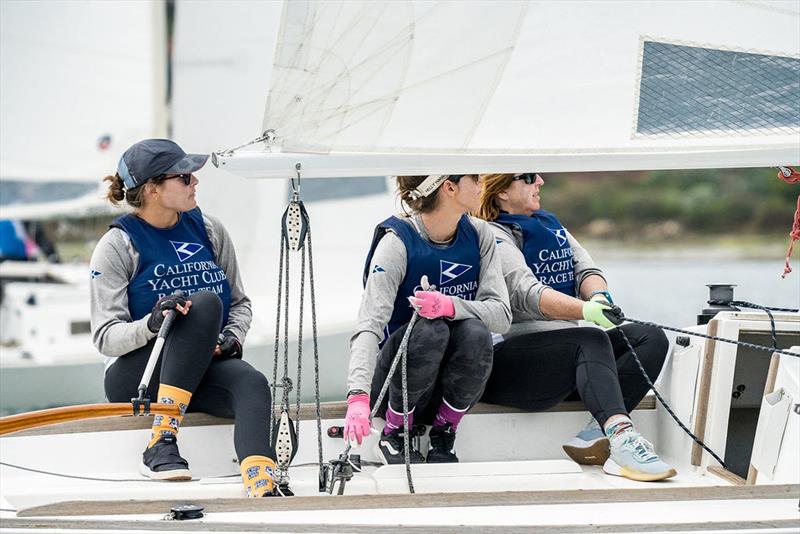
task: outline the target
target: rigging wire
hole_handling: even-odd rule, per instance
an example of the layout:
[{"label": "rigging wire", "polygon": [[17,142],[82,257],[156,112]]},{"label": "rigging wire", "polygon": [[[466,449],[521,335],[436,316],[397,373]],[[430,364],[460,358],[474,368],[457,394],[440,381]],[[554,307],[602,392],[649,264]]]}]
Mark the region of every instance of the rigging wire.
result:
[{"label": "rigging wire", "polygon": [[[770,347],[708,335],[626,317],[625,321],[671,331],[774,353],[800,357],[798,353],[777,349],[777,331],[771,311],[798,313],[799,309],[767,307],[745,301],[709,300],[708,303],[714,305],[728,305],[753,308],[768,313],[771,321],[771,331],[774,347]],[[722,467],[726,468],[724,461],[698,437],[691,432],[676,415],[667,402],[660,394],[644,368],[634,348],[624,332],[620,329],[623,338],[642,375],[658,400],[671,417],[690,438],[712,456]],[[414,313],[404,334],[403,339],[370,415],[370,419],[375,416],[398,365],[402,360],[401,372],[405,375],[407,370],[403,353],[407,353],[408,339],[418,316]],[[146,479],[114,479],[66,474],[23,466],[0,461],[0,465],[30,472],[66,478],[105,482],[146,482]],[[323,466],[322,454],[320,405],[317,401],[318,457],[318,463],[310,462],[292,465],[294,467]],[[404,438],[404,445],[406,449],[406,469],[410,492],[414,493],[410,469],[410,432],[406,431]],[[404,425],[407,429],[407,383],[403,380]],[[315,309],[312,297],[312,328],[316,333]],[[361,465],[378,467],[383,464],[361,460]],[[314,339],[315,355],[315,365],[318,370],[316,335]],[[348,443],[343,454],[348,455],[352,446]],[[309,251],[310,273],[314,272],[311,262],[311,251]],[[316,377],[317,400],[318,398],[319,379],[317,373]],[[234,477],[239,475],[226,475],[218,478]],[[313,289],[313,273],[309,282]],[[272,435],[272,424],[269,431]]]},{"label": "rigging wire", "polygon": [[[309,295],[311,306],[315,385],[315,399],[317,427],[318,457],[322,466],[322,431],[319,386],[319,356],[317,334],[316,307],[310,219],[300,198],[301,163],[296,163],[297,181],[291,179],[292,197],[282,217],[280,245],[278,290],[273,368],[271,419],[275,416],[276,388],[282,386],[282,396],[280,404],[280,415],[278,421],[270,423],[269,440],[275,445],[278,458],[278,490],[288,491],[288,468],[299,448],[303,345],[303,336],[306,272],[306,263],[308,260]],[[289,332],[290,254],[291,250],[300,251],[300,283],[299,318],[297,348],[297,367],[296,386],[289,377]],[[283,323],[283,376],[278,387],[277,371],[279,359],[282,319]],[[296,389],[296,404],[294,426],[289,416],[290,410],[289,392]],[[283,317],[281,313],[281,300],[283,296]]]},{"label": "rigging wire", "polygon": [[[408,427],[408,399],[407,376],[407,353],[409,340],[414,326],[418,318],[418,313],[414,311],[404,333],[397,351],[391,364],[385,380],[373,406],[369,417],[370,421],[376,416],[399,364],[402,362],[401,369],[401,384],[403,404],[404,444],[404,456],[408,486],[411,494],[415,493],[410,466],[410,439],[411,431]],[[341,457],[348,459],[352,446],[349,440]],[[332,482],[328,491],[332,493],[335,478],[331,477]],[[340,482],[340,490],[338,494],[342,494],[343,487]]]},{"label": "rigging wire", "polygon": [[[767,307],[745,301],[709,300],[708,303],[712,305],[726,305],[752,308],[766,312],[770,320],[770,327],[773,347],[769,347],[740,341],[702,334],[686,330],[678,329],[625,317],[624,320],[634,323],[663,329],[722,342],[730,343],[758,350],[800,357],[800,353],[778,349],[777,334],[774,317],[771,312],[775,311],[796,313],[800,310],[787,308]],[[643,366],[632,344],[623,330],[618,328],[636,364],[645,380],[655,396],[667,412],[683,431],[697,444],[712,456],[722,467],[727,469],[725,462],[681,421],[658,391]]]},{"label": "rigging wire", "polygon": [[659,328],[665,330],[688,335],[737,345],[757,350],[797,357],[800,357],[800,353],[784,350],[757,344],[708,335],[683,329],[679,329],[651,322],[639,320],[625,316],[624,320],[632,323]]}]

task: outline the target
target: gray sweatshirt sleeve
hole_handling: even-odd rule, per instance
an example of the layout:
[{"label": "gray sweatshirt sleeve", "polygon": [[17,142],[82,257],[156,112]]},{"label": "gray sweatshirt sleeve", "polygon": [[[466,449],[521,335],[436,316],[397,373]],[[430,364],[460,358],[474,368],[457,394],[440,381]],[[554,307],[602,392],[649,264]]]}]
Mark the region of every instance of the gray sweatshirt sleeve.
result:
[{"label": "gray sweatshirt sleeve", "polygon": [[[118,357],[143,346],[157,335],[146,327],[150,314],[132,322],[128,306],[127,287],[134,276],[139,262],[139,256],[125,231],[113,227],[100,240],[93,253],[90,265],[95,274],[90,285],[91,324],[94,344],[101,353],[109,357]],[[219,265],[224,271],[231,288],[231,304],[228,322],[224,329],[231,331],[243,345],[252,317],[250,300],[244,293],[232,241],[229,235],[219,220],[204,214],[206,229]]]},{"label": "gray sweatshirt sleeve", "polygon": [[204,214],[204,219],[208,235],[214,249],[218,265],[224,271],[231,290],[231,301],[227,325],[223,326],[223,331],[228,331],[234,335],[243,346],[252,320],[251,300],[245,294],[232,239],[226,229],[217,218]]},{"label": "gray sweatshirt sleeve", "polygon": [[[543,292],[551,288],[539,281],[528,266],[522,251],[522,233],[497,224],[491,224],[492,228],[499,244],[497,248],[501,260],[503,275],[508,288],[514,323],[536,323],[527,325],[537,330],[543,330],[575,326],[575,321],[561,321],[551,320],[540,312],[540,303]],[[573,250],[574,269],[576,281],[576,288],[579,288],[584,279],[591,274],[602,275],[602,271],[596,266],[589,254],[567,230],[568,241]]]},{"label": "gray sweatshirt sleeve", "polygon": [[539,305],[543,291],[549,288],[546,284],[541,283],[528,266],[519,245],[517,238],[510,229],[496,224],[491,224],[492,229],[497,242],[497,250],[500,261],[502,272],[509,294],[509,298],[515,322],[523,320],[546,320],[547,318],[540,312]]},{"label": "gray sweatshirt sleeve", "polygon": [[[347,385],[349,390],[358,389],[369,392],[379,350],[378,345],[384,336],[384,329],[391,317],[397,292],[406,274],[407,253],[402,240],[390,230],[378,243],[369,268],[370,272],[360,306],[356,330],[351,339],[349,372]],[[467,301],[453,296],[455,311],[454,321],[472,318],[481,319],[491,331],[502,333],[507,331],[511,322],[511,312],[508,303],[508,295],[502,275],[501,266],[495,250],[496,245],[493,233],[483,220],[469,218],[478,232],[481,258],[479,287],[474,301]]]},{"label": "gray sweatshirt sleeve", "polygon": [[584,280],[591,275],[597,275],[605,279],[601,269],[596,265],[587,250],[583,248],[577,240],[567,231],[567,239],[573,251],[573,257],[576,288],[576,294],[580,296],[580,288]]},{"label": "gray sweatshirt sleeve", "polygon": [[369,270],[369,274],[359,309],[356,328],[350,342],[350,355],[347,385],[348,390],[358,389],[369,392],[376,364],[380,341],[384,338],[384,329],[392,315],[395,297],[405,275],[406,257],[406,249],[401,239],[389,230],[377,244]]},{"label": "gray sweatshirt sleeve", "polygon": [[119,229],[113,227],[102,237],[95,248],[90,263],[92,274],[90,286],[91,327],[94,345],[103,354],[110,357],[121,356],[145,345],[148,341],[156,336],[146,325],[150,314],[136,321],[131,320],[128,305],[127,289],[129,281],[134,276],[138,261],[138,257],[126,233]]},{"label": "gray sweatshirt sleeve", "polygon": [[479,285],[474,300],[469,301],[453,296],[455,311],[454,320],[461,320],[469,318],[476,318],[482,320],[490,331],[499,334],[505,333],[510,326],[512,314],[510,309],[508,291],[503,278],[502,267],[496,250],[497,246],[494,234],[487,222],[470,216],[470,221],[478,232],[481,259]]}]

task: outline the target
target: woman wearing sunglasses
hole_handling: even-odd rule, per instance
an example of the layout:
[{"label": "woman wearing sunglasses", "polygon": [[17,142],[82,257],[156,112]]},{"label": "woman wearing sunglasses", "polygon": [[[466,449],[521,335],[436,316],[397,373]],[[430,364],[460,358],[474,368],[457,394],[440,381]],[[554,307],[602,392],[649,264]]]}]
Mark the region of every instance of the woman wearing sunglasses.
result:
[{"label": "woman wearing sunglasses", "polygon": [[[444,463],[458,461],[454,447],[457,427],[463,416],[478,400],[484,389],[492,364],[491,331],[506,332],[511,318],[506,288],[496,256],[494,236],[488,224],[466,215],[478,209],[480,190],[477,176],[428,175],[397,177],[399,199],[412,211],[404,216],[388,218],[377,226],[366,262],[363,277],[365,286],[355,332],[352,338],[348,382],[348,407],[344,432],[347,440],[360,442],[370,431],[370,407],[375,405],[414,310],[419,314],[409,338],[407,352],[407,378],[408,428],[414,429],[414,422],[432,424],[427,459],[418,451],[408,451],[412,462]],[[387,464],[405,463],[402,376],[398,366],[377,413],[385,418],[386,423],[378,443],[378,456]]]},{"label": "woman wearing sunglasses", "polygon": [[[606,473],[642,481],[653,481],[672,477],[677,473],[656,455],[651,444],[636,431],[629,415],[647,393],[649,387],[628,349],[621,332],[630,340],[651,380],[656,380],[669,348],[666,336],[660,329],[632,324],[621,325],[621,311],[615,306],[602,273],[590,256],[552,213],[540,209],[540,190],[545,181],[537,174],[483,174],[480,217],[492,223],[513,314],[513,323],[506,338],[495,346],[494,366],[483,399],[487,402],[534,411],[549,409],[577,391],[593,416],[588,425],[563,447],[566,453],[578,463],[601,465]],[[578,326],[578,320],[590,321],[603,329]]]},{"label": "woman wearing sunglasses", "polygon": [[115,205],[124,199],[135,211],[116,219],[97,245],[91,260],[91,325],[95,345],[106,357],[105,392],[110,402],[127,402],[135,396],[158,332],[169,310],[176,310],[176,317],[147,390],[154,402],[179,405],[181,415],[177,417],[155,413],[151,435],[139,467],[143,475],[156,480],[191,480],[188,463],[179,453],[176,439],[186,409],[235,419],[234,442],[247,495],[255,498],[274,494],[275,453],[268,441],[270,393],[266,377],[242,359],[242,345],[251,322],[251,304],[243,289],[231,238],[219,220],[201,212],[194,197],[199,180],[194,175],[206,162],[208,155],[186,154],[175,142],[163,139],[148,139],[131,146],[120,159],[116,175],[104,178],[109,182],[107,197]]}]

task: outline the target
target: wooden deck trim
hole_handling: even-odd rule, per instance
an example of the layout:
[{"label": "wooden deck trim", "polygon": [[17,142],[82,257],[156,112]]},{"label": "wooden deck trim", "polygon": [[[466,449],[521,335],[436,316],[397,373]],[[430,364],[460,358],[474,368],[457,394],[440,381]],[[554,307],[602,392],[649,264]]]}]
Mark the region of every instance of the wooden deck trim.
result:
[{"label": "wooden deck trim", "polygon": [[[0,418],[0,435],[21,432],[25,430],[75,421],[84,421],[94,419],[105,419],[133,414],[133,406],[128,403],[101,403],[83,405],[59,407],[12,415]],[[154,403],[151,407],[152,412],[164,415],[179,415],[179,408],[175,405],[160,404]],[[136,413],[143,414],[142,408],[140,406]]]},{"label": "wooden deck trim", "polygon": [[[13,433],[3,437],[13,437],[79,433],[147,429],[152,425],[152,419],[148,417],[118,416],[57,424]],[[203,413],[187,413],[181,427],[192,427],[233,424],[233,419],[222,418]],[[336,419],[344,419],[347,407],[346,401],[331,402],[321,403],[321,416],[323,420]],[[473,414],[493,414],[526,413],[525,410],[484,403],[479,403],[468,413]],[[582,401],[565,401],[545,412],[582,412],[587,410]],[[315,418],[316,411],[313,403],[301,404],[300,413],[300,420],[310,420]],[[635,410],[654,410],[656,401],[654,395],[648,395],[641,402]],[[289,413],[294,417],[294,405]]]},{"label": "wooden deck trim", "polygon": [[[730,486],[653,487],[624,489],[583,489],[528,491],[404,494],[321,496],[299,496],[288,498],[254,499],[241,498],[193,499],[193,503],[204,507],[206,513],[238,512],[367,509],[437,507],[537,505],[606,503],[615,502],[651,502],[750,499],[797,499],[800,494],[800,484],[780,484],[755,486],[740,485]],[[17,517],[109,515],[110,511],[115,515],[166,513],[181,499],[165,500],[69,501],[33,507],[18,511]]]},{"label": "wooden deck trim", "polygon": [[[710,389],[712,378],[716,341],[712,340],[707,340],[703,356],[702,371],[699,387],[699,395],[697,403],[696,415],[694,429],[694,433],[700,440],[704,440],[705,434],[707,413],[710,396]],[[690,464],[696,466],[701,465],[703,450],[697,443],[693,443]],[[708,324],[707,334],[711,336],[716,336],[718,331],[719,321],[713,318]]]},{"label": "wooden deck trim", "polygon": [[708,471],[718,477],[734,485],[740,486],[746,484],[746,480],[740,476],[720,466],[709,466]]},{"label": "wooden deck trim", "polygon": [[572,534],[579,532],[606,534],[675,531],[682,532],[700,532],[709,530],[728,532],[744,530],[791,529],[798,525],[795,519],[773,520],[731,521],[714,521],[671,523],[667,525],[648,523],[551,525],[547,524],[529,524],[514,526],[503,525],[499,526],[485,524],[449,526],[438,524],[425,525],[413,524],[390,525],[364,524],[283,523],[265,522],[254,523],[232,522],[205,522],[201,519],[192,521],[139,521],[133,522],[97,520],[31,519],[0,519],[0,528],[11,529],[45,529],[63,532],[73,531],[84,532],[95,530],[174,532],[266,532],[373,534],[396,534],[399,530],[406,534],[439,534],[446,533],[469,534],[505,534],[509,533],[554,534]]}]

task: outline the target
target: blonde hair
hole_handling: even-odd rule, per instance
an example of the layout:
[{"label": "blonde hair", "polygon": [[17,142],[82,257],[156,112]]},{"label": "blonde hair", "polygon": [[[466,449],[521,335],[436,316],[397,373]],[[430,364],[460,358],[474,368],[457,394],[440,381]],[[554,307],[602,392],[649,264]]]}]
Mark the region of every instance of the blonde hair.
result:
[{"label": "blonde hair", "polygon": [[477,216],[487,221],[494,221],[500,215],[500,206],[498,200],[498,195],[510,187],[514,178],[515,174],[482,174],[480,178],[482,185],[479,210]]}]

